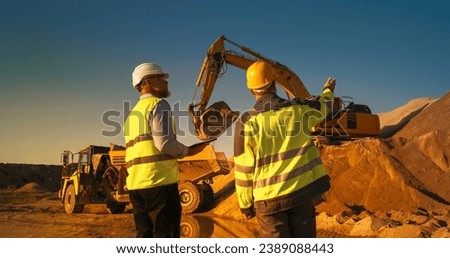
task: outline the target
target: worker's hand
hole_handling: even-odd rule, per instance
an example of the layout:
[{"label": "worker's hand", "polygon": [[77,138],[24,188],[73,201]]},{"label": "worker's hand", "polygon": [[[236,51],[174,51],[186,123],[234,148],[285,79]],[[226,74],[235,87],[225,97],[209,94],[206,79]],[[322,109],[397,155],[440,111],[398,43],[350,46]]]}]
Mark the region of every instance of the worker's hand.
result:
[{"label": "worker's hand", "polygon": [[324,88],[328,88],[333,91],[334,91],[336,83],[336,81],[333,77],[329,77],[325,83],[324,86]]},{"label": "worker's hand", "polygon": [[216,140],[217,139],[211,139],[209,140],[194,144],[188,147],[188,152],[187,156],[190,156],[195,155],[199,153],[204,150],[206,146],[210,144],[212,142]]},{"label": "worker's hand", "polygon": [[246,218],[248,220],[254,217],[255,215],[255,213],[253,205],[248,208],[242,209],[241,207],[241,212]]},{"label": "worker's hand", "polygon": [[199,153],[203,150],[205,146],[199,145],[195,146],[192,146],[188,147],[188,152],[187,156],[191,156],[195,155]]}]

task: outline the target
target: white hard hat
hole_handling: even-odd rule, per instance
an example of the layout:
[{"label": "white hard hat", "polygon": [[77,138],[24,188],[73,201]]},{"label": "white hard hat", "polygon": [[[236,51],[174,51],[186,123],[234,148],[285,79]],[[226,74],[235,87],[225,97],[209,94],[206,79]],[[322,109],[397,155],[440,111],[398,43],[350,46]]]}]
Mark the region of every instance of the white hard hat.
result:
[{"label": "white hard hat", "polygon": [[148,75],[163,75],[166,80],[169,76],[170,75],[164,72],[163,71],[159,65],[152,63],[142,63],[135,68],[132,74],[132,83],[134,88],[136,88],[144,77]]}]

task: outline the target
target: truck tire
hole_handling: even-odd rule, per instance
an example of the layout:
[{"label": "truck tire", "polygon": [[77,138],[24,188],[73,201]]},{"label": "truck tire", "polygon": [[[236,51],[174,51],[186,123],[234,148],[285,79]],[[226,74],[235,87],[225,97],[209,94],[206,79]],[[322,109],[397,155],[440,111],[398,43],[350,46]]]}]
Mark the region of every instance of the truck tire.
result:
[{"label": "truck tire", "polygon": [[119,172],[115,167],[111,166],[107,168],[103,175],[104,180],[103,183],[107,185],[111,190],[116,190],[118,189],[119,173]]},{"label": "truck tire", "polygon": [[78,204],[77,201],[74,185],[72,184],[70,184],[67,188],[65,193],[64,200],[64,206],[66,213],[70,214],[75,213],[82,213],[84,209],[84,204]]},{"label": "truck tire", "polygon": [[198,238],[200,235],[200,226],[196,220],[192,217],[189,215],[185,215],[187,216],[182,216],[180,226],[180,237],[183,238]]},{"label": "truck tire", "polygon": [[209,184],[204,183],[204,184],[199,185],[200,188],[203,193],[203,200],[201,208],[204,209],[208,209],[214,201],[214,192],[212,186]]},{"label": "truck tire", "polygon": [[211,238],[213,234],[214,230],[214,222],[210,218],[201,216],[183,215],[181,219],[180,228],[180,238]]},{"label": "truck tire", "polygon": [[193,213],[199,209],[200,208],[203,201],[203,191],[201,191],[200,187],[190,181],[186,181],[179,184],[179,195],[183,213],[187,214],[189,213]]},{"label": "truck tire", "polygon": [[126,204],[121,203],[117,202],[111,202],[106,204],[107,209],[110,214],[119,214],[124,212],[126,207]]}]

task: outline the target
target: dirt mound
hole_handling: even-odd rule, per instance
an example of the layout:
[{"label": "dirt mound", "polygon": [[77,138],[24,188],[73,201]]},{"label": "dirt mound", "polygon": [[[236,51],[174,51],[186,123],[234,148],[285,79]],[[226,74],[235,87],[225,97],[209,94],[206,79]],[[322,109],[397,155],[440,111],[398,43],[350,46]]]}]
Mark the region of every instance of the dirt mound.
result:
[{"label": "dirt mound", "polygon": [[[398,142],[397,147],[398,155],[405,164],[411,167],[421,168],[431,167],[432,168],[436,166],[447,174],[449,174],[450,144],[450,131],[443,131],[439,130],[437,131],[433,131],[411,139],[399,138],[393,138]],[[425,161],[430,164],[425,165],[416,163],[421,160]],[[423,156],[423,158],[414,158],[418,155]]]},{"label": "dirt mound", "polygon": [[[347,143],[340,146],[326,146],[321,151],[324,163],[332,180],[332,189],[325,194],[326,202],[318,206],[318,212],[325,212],[329,214],[339,214],[346,210],[358,213],[362,211],[377,212],[389,212],[393,210],[414,211],[420,208],[431,210],[441,210],[450,204],[450,178],[448,172],[448,164],[437,158],[436,164],[431,158],[429,152],[417,152],[411,155],[411,149],[416,149],[416,141],[401,142],[392,140],[376,139],[364,139]],[[215,214],[236,218],[242,218],[238,209],[237,197],[231,186],[230,191],[215,209]],[[434,137],[436,144],[445,144],[438,139],[445,136],[440,134],[430,134],[423,137]],[[227,178],[231,184],[233,179],[232,172]],[[439,148],[435,147],[431,149],[439,152]],[[444,170],[437,163],[441,165]]]},{"label": "dirt mound", "polygon": [[442,203],[450,204],[450,169],[449,165],[450,151],[450,131],[434,131],[412,139],[398,138],[393,138],[392,143],[395,147],[392,153],[400,161],[415,180],[420,183],[416,187],[423,192]]},{"label": "dirt mound", "polygon": [[327,146],[322,149],[322,157],[326,167],[332,179],[332,189],[326,194],[327,202],[321,205],[319,210],[333,214],[350,209],[355,212],[366,210],[371,212],[380,211],[387,212],[394,210],[414,211],[420,208],[428,210],[438,210],[450,206],[450,171],[449,167],[450,149],[450,124],[447,117],[450,113],[450,92],[436,100],[432,100],[424,98],[415,100],[388,113],[382,120],[384,124],[395,124],[399,130],[392,139],[364,139],[347,143],[340,146]]},{"label": "dirt mound", "polygon": [[442,97],[432,103],[409,121],[409,123],[402,128],[399,132],[394,135],[394,137],[400,137],[407,138],[411,139],[426,134],[437,131],[444,131],[448,132],[450,128],[450,123],[448,117],[450,114],[450,91]]},{"label": "dirt mound", "polygon": [[36,183],[32,182],[33,183],[29,183],[16,190],[16,192],[25,193],[38,193],[49,192],[49,190],[42,186]]},{"label": "dirt mound", "polygon": [[12,164],[0,163],[0,188],[19,188],[29,183],[33,182],[38,184],[53,192],[57,192],[60,186],[61,166],[53,165],[44,165],[22,164]]},{"label": "dirt mound", "polygon": [[[319,206],[319,210],[332,214],[337,214],[348,209],[356,213],[366,210],[372,212],[378,211],[387,212],[395,210],[413,211],[422,208],[429,210],[445,208],[450,202],[450,189],[446,186],[450,185],[450,179],[448,175],[431,161],[428,162],[428,155],[416,152],[414,156],[408,155],[413,148],[414,142],[403,145],[399,142],[381,139],[363,139],[340,146],[327,146],[322,149],[322,155],[324,163],[332,179],[332,188],[325,196],[327,201]],[[404,162],[405,158],[409,162]]]},{"label": "dirt mound", "polygon": [[395,211],[386,213],[378,212],[374,213],[362,212],[358,214],[354,214],[346,212],[336,215],[330,216],[323,212],[316,216],[318,228],[318,232],[324,231],[329,232],[333,232],[339,236],[348,237],[371,237],[394,238],[446,238],[450,237],[450,232],[448,227],[450,223],[450,218],[447,210],[435,211],[430,212],[424,209],[419,209],[413,212]]},{"label": "dirt mound", "polygon": [[[344,233],[358,235],[362,228],[353,228],[365,225],[356,222],[367,217],[373,216],[364,220],[368,224],[379,224],[385,227],[409,231],[410,223],[421,226],[411,231],[409,236],[416,234],[424,236],[432,236],[435,229],[430,229],[435,214],[444,214],[450,208],[450,170],[449,166],[450,150],[450,127],[446,117],[449,113],[449,106],[450,93],[436,100],[423,98],[410,102],[406,105],[386,114],[383,121],[384,125],[402,125],[394,130],[397,134],[392,138],[385,139],[379,138],[369,138],[348,142],[338,146],[334,145],[324,146],[321,150],[321,155],[332,180],[332,188],[325,195],[326,201],[317,207],[318,214],[323,214],[324,220],[318,222],[320,230],[327,229],[326,223],[330,221],[342,227],[344,222],[351,230]],[[239,219],[243,218],[239,211],[236,194],[233,187],[229,187],[226,195],[215,195],[219,204],[211,211],[218,215]],[[416,215],[418,211],[427,211],[422,222],[420,216]],[[233,183],[232,173],[226,178],[228,182]],[[390,229],[385,229],[382,234],[389,235]],[[347,214],[348,220],[342,220],[342,214]],[[381,234],[377,233],[374,231],[369,234]],[[449,221],[440,218],[439,221]]]},{"label": "dirt mound", "polygon": [[[439,145],[448,146],[443,139],[448,139],[448,135],[441,133],[424,134],[419,140],[379,139],[363,139],[351,142],[338,146],[325,146],[321,151],[324,163],[332,180],[331,189],[324,195],[325,202],[317,206],[317,223],[318,231],[322,235],[366,237],[449,237],[448,227],[450,220],[448,213],[450,202],[450,178],[448,172],[448,164],[440,159],[433,161],[429,156],[442,157],[432,152],[440,153]],[[210,211],[219,216],[240,220],[244,220],[239,209],[235,190],[233,172],[215,181],[223,188],[219,191],[220,187],[215,188],[216,206]],[[431,151],[413,151],[421,148],[416,145],[425,139],[436,142],[435,146],[428,145]],[[256,218],[244,223],[257,225]]]},{"label": "dirt mound", "polygon": [[437,99],[427,98],[419,98],[410,101],[406,104],[395,109],[389,112],[383,113],[378,114],[380,120],[381,134],[382,138],[387,138],[393,135],[401,129],[414,117],[418,114],[429,105]]}]

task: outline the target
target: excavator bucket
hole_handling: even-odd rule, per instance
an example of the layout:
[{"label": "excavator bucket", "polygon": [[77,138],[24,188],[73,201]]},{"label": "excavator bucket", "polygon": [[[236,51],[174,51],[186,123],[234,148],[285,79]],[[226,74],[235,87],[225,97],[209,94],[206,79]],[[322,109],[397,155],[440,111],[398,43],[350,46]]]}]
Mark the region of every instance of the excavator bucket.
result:
[{"label": "excavator bucket", "polygon": [[228,129],[239,116],[239,111],[232,111],[229,107],[224,101],[220,101],[213,104],[200,113],[194,119],[194,124],[197,136],[200,140],[210,140],[218,138],[221,135]]}]

